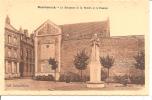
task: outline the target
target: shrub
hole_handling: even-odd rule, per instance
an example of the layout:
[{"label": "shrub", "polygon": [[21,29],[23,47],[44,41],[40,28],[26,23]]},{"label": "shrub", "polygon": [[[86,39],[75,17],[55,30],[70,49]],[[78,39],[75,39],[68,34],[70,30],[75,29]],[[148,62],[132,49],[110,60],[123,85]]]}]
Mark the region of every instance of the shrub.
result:
[{"label": "shrub", "polygon": [[129,83],[128,76],[126,75],[122,76],[114,76],[113,78],[114,82],[122,84],[125,86]]},{"label": "shrub", "polygon": [[130,76],[130,80],[132,84],[141,84],[141,85],[145,84],[145,76]]},{"label": "shrub", "polygon": [[83,80],[83,82],[86,82],[90,80],[90,77],[86,75],[84,75]]},{"label": "shrub", "polygon": [[104,81],[107,83],[116,83],[116,82],[113,77],[109,77],[108,79],[107,77]]},{"label": "shrub", "polygon": [[126,75],[122,76],[120,79],[120,83],[124,85],[125,86],[127,86],[128,82],[129,84],[128,76]]},{"label": "shrub", "polygon": [[145,84],[145,76],[140,75],[142,76],[129,76],[129,77],[126,75],[123,76],[115,76],[113,77],[114,81],[114,82],[123,84],[125,87],[128,83],[133,84],[141,84],[141,85]]},{"label": "shrub", "polygon": [[65,82],[66,80],[66,75],[65,74],[61,74],[59,78],[60,83],[61,82]]},{"label": "shrub", "polygon": [[[80,75],[72,72],[68,72],[65,74],[61,74],[59,80],[59,81],[64,82],[68,82],[66,83],[73,82],[81,82],[81,78]],[[89,81],[89,77],[87,76],[84,76],[82,77],[83,79],[82,78],[83,82]]]},{"label": "shrub", "polygon": [[106,81],[106,80],[108,76],[106,70],[103,70],[102,68],[101,73],[101,79],[102,81]]},{"label": "shrub", "polygon": [[35,76],[34,79],[40,81],[54,81],[54,77],[51,75],[45,76],[47,75],[38,75],[40,76]]}]

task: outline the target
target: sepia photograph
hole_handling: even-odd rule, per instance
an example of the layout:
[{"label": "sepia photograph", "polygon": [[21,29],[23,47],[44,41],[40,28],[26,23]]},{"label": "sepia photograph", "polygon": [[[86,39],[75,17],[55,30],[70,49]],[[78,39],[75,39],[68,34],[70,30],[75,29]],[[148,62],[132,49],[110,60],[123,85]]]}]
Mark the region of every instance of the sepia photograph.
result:
[{"label": "sepia photograph", "polygon": [[50,1],[43,2],[40,0],[27,1],[25,0],[21,1],[17,0],[13,1],[7,0],[4,3],[5,8],[2,13],[3,17],[2,25],[3,33],[1,33],[3,36],[3,53],[4,55],[1,61],[3,65],[0,69],[3,73],[0,80],[3,84],[0,86],[3,87],[1,94],[8,95],[8,94],[15,95],[93,95],[148,95],[148,83],[149,85],[148,77],[149,73],[148,71],[149,67],[148,62],[148,21],[148,0],[132,1],[127,0],[121,1],[115,1],[111,0],[107,1],[102,0],[96,1],[88,1],[87,3],[82,0],[81,2],[75,1],[68,2]]}]

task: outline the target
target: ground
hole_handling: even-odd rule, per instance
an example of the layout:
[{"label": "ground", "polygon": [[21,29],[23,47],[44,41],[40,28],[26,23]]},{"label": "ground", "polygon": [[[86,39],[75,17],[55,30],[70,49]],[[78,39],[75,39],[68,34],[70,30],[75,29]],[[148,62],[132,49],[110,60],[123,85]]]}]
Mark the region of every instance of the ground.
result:
[{"label": "ground", "polygon": [[[68,83],[64,82],[60,82],[46,81],[39,81],[31,79],[15,79],[13,80],[6,80],[6,90],[46,90],[50,91],[59,90],[93,90],[91,89],[86,87],[86,83],[76,82]],[[137,90],[142,88],[145,86],[140,85],[130,84],[127,86],[123,86],[120,84],[114,83],[110,83],[109,85],[107,84],[106,83],[104,88],[100,88],[100,89],[98,88],[97,90],[133,90],[137,89]]]}]

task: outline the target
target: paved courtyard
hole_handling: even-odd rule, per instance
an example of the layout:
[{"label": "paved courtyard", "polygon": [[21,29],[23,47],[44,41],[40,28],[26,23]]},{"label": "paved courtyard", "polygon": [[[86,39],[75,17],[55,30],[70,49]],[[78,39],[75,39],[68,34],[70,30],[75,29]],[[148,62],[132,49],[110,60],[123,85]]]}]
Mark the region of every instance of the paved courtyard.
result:
[{"label": "paved courtyard", "polygon": [[[86,87],[86,83],[75,82],[69,83],[64,82],[60,82],[44,81],[38,81],[30,79],[16,79],[12,80],[6,80],[6,90],[46,90],[50,91],[59,90],[94,90],[89,88]],[[99,90],[131,90],[140,89],[144,86],[138,85],[130,84],[127,86],[122,86],[121,84],[111,83],[108,86],[106,83],[104,88],[96,89]]]}]

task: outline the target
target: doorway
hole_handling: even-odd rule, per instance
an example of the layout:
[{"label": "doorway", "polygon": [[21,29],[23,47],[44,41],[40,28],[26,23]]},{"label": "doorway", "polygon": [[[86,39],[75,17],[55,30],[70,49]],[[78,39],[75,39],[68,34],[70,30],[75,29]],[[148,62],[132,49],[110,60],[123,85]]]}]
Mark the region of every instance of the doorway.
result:
[{"label": "doorway", "polygon": [[24,67],[24,63],[22,61],[19,66],[20,77],[23,77]]}]

